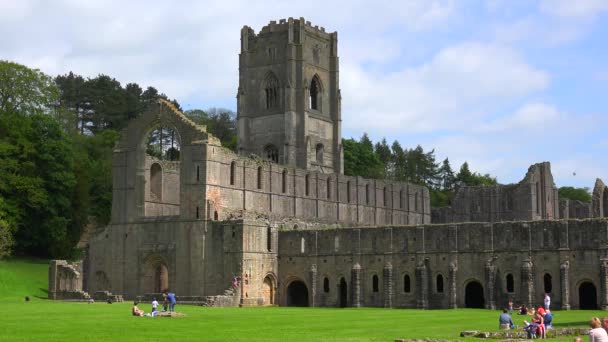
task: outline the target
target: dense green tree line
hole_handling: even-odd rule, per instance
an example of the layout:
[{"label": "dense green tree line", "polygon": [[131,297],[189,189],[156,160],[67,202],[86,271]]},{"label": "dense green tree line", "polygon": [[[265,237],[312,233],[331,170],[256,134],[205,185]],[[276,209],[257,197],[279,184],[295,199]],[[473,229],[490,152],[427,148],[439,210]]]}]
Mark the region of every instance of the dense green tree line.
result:
[{"label": "dense green tree line", "polygon": [[449,205],[456,187],[464,185],[492,185],[497,184],[496,178],[492,177],[488,174],[480,174],[476,172],[471,172],[467,162],[463,163],[458,172],[454,172],[447,157],[439,164],[436,160],[434,150],[426,151],[419,145],[411,149],[403,148],[397,140],[390,147],[385,139],[374,144],[365,133],[359,140],[349,139],[343,139],[344,153],[344,174],[352,176],[360,176],[368,178],[377,178],[408,182],[426,186],[430,189],[432,206],[444,206]]}]

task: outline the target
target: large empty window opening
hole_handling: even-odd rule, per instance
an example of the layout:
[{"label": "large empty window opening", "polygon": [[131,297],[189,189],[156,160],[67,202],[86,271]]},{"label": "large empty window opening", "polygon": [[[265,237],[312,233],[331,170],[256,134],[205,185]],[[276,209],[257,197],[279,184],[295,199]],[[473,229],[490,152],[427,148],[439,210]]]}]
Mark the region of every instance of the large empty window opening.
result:
[{"label": "large empty window opening", "polygon": [[265,101],[266,109],[275,109],[279,107],[279,103],[280,95],[279,84],[278,80],[274,74],[270,73],[267,78],[265,82]]},{"label": "large empty window opening", "polygon": [[320,110],[320,101],[321,97],[320,94],[321,92],[320,81],[317,75],[315,75],[312,80],[310,86],[310,108],[314,110]]},{"label": "large empty window opening", "polygon": [[[144,164],[145,180],[142,185],[145,193],[144,216],[170,216],[179,215],[180,199],[180,138],[178,133],[173,129],[165,127],[156,127],[149,132],[144,141],[145,155]],[[196,177],[200,179],[200,171],[197,167]]]},{"label": "large empty window opening", "polygon": [[270,144],[265,147],[264,151],[264,155],[268,161],[270,161],[274,163],[278,163],[279,161],[279,155],[278,148],[271,144]]}]

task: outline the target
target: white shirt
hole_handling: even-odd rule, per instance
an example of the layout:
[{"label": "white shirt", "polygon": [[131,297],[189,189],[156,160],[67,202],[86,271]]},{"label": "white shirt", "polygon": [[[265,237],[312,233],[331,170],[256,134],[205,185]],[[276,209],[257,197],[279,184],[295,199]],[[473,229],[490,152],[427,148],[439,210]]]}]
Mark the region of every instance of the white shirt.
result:
[{"label": "white shirt", "polygon": [[152,303],[152,307],[155,309],[156,307],[157,309],[158,303],[155,299]]},{"label": "white shirt", "polygon": [[548,307],[550,304],[550,298],[547,294],[544,299],[544,303],[545,307]]},{"label": "white shirt", "polygon": [[602,328],[594,328],[596,329],[591,329],[589,335],[589,341],[592,342],[607,342],[608,340],[608,335],[604,329]]}]

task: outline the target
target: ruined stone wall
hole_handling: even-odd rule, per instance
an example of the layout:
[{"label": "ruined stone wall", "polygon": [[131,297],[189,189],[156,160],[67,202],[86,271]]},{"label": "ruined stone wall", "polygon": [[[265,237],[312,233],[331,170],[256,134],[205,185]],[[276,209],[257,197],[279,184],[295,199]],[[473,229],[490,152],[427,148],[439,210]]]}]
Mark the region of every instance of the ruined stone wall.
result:
[{"label": "ruined stone wall", "polygon": [[[604,258],[608,236],[599,233],[608,229],[608,219],[595,220],[543,221],[492,223],[471,223],[398,227],[353,228],[281,231],[279,235],[279,300],[282,305],[286,304],[290,282],[303,281],[308,289],[310,303],[316,306],[339,306],[340,295],[339,285],[341,278],[347,283],[348,301],[347,306],[360,306],[426,308],[443,308],[466,307],[466,286],[475,281],[483,286],[484,307],[493,309],[506,306],[508,299],[513,298],[515,302],[541,306],[545,290],[552,294],[552,308],[577,308],[579,304],[579,286],[584,282],[592,283],[597,292],[597,306],[606,309],[608,294],[605,284],[608,279],[606,262]],[[507,289],[507,277],[512,277],[512,289]],[[437,278],[442,277],[442,289],[438,287]],[[324,287],[325,277],[330,284],[326,292]],[[409,276],[409,292],[404,284]],[[379,278],[374,290],[374,276]]]},{"label": "ruined stone wall", "polygon": [[596,181],[592,195],[592,217],[608,217],[608,187],[604,184],[602,180],[598,178]]},{"label": "ruined stone wall", "polygon": [[488,186],[465,186],[458,188],[452,201],[451,207],[443,208],[433,208],[433,223],[464,222],[492,222],[538,220],[550,220],[559,218],[558,192],[553,180],[549,162],[543,162],[530,167],[524,179],[516,184]]},{"label": "ruined stone wall", "polygon": [[[145,216],[166,216],[179,215],[180,197],[180,161],[164,161],[147,155],[145,162]],[[154,176],[159,177],[158,183],[153,182],[155,177],[152,177],[151,166],[154,164],[158,164],[160,172]],[[161,186],[157,189],[154,188],[157,184]]]},{"label": "ruined stone wall", "polygon": [[559,202],[560,219],[567,219],[569,218],[574,219],[583,219],[593,217],[591,216],[592,202],[584,202],[576,200],[560,199]]},{"label": "ruined stone wall", "polygon": [[64,260],[50,260],[49,269],[48,294],[49,299],[80,300],[85,300],[91,298],[82,290],[83,286],[83,276],[82,263],[69,263]]},{"label": "ruined stone wall", "polygon": [[222,147],[207,145],[207,197],[210,209],[216,211],[219,220],[231,217],[239,217],[243,211],[255,212],[274,221],[291,218],[297,218],[302,220],[332,223],[348,223],[370,225],[400,225],[430,223],[430,203],[429,192],[426,187],[406,183],[385,181],[308,171],[255,159],[241,157]]}]

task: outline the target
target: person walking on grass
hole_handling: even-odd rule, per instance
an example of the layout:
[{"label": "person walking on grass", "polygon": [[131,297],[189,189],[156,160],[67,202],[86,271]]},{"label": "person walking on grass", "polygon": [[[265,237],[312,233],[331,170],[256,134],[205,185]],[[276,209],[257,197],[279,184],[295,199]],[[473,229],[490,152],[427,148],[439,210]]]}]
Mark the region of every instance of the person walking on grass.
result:
[{"label": "person walking on grass", "polygon": [[551,300],[549,294],[550,293],[545,293],[544,302],[544,309],[546,310],[550,309],[550,304]]},{"label": "person walking on grass", "polygon": [[157,298],[153,298],[152,305],[152,312],[156,312],[158,304],[159,304],[157,300],[155,299]]}]

